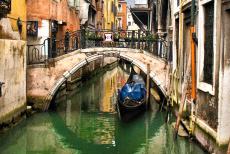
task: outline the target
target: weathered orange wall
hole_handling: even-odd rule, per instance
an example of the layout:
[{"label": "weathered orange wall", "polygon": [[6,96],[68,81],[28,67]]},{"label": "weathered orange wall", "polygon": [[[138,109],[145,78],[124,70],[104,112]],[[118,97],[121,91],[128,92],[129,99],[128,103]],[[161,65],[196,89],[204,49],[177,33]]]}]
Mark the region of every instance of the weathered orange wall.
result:
[{"label": "weathered orange wall", "polygon": [[57,2],[53,0],[27,0],[27,19],[28,21],[32,20],[37,21],[39,22],[39,26],[41,26],[41,21],[44,20],[52,20],[61,21],[67,24],[62,27],[60,26],[57,36],[62,37],[67,29],[69,29],[71,31],[75,31],[80,29],[80,24],[79,15],[77,11],[73,8],[69,8],[67,0],[63,0],[59,2]]},{"label": "weathered orange wall", "polygon": [[118,17],[122,17],[122,29],[125,30],[127,29],[127,3],[123,1],[119,1],[119,4],[123,5],[122,6],[122,12],[118,12],[118,16],[117,14]]}]

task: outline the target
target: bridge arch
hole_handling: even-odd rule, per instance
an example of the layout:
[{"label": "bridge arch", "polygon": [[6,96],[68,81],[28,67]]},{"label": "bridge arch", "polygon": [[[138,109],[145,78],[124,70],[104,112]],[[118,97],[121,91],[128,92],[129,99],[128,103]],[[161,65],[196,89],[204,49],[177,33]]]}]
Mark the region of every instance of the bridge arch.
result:
[{"label": "bridge arch", "polygon": [[[78,53],[82,53],[89,54],[91,55],[87,57],[78,62],[72,67],[68,69],[59,77],[57,77],[57,81],[52,85],[50,89],[48,89],[48,93],[45,97],[43,104],[43,110],[47,110],[49,107],[51,102],[61,85],[66,82],[69,77],[91,62],[92,62],[105,57],[116,57],[120,59],[122,59],[131,63],[136,66],[142,71],[146,74],[147,72],[147,63],[142,61],[143,60],[135,58],[131,55],[133,54],[137,54],[137,57],[141,56],[145,56],[144,58],[151,56],[147,54],[146,55],[145,51],[135,49],[123,48],[92,48],[88,49],[82,49],[77,52]],[[150,78],[157,86],[163,95],[166,96],[165,87],[165,83],[158,77],[157,72],[156,74],[153,67],[153,71],[150,72]],[[154,57],[149,58],[154,59]],[[155,58],[156,61],[158,59],[156,58]],[[165,62],[160,62],[163,63]]]}]

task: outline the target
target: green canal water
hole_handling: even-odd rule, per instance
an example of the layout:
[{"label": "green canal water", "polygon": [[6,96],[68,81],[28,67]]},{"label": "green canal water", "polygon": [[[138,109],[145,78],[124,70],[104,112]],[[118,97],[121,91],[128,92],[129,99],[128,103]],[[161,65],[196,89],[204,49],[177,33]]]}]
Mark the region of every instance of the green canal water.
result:
[{"label": "green canal water", "polygon": [[76,91],[72,91],[71,93],[56,100],[57,106],[54,110],[44,113],[38,113],[20,123],[20,124],[6,132],[0,134],[0,154],[202,154],[204,152],[199,146],[185,138],[179,138],[175,142],[173,139],[172,123],[175,119],[171,119],[169,125],[164,122],[165,116],[165,112],[158,112],[157,110],[144,113],[132,120],[127,122],[120,120],[115,109],[117,87],[120,88],[125,82],[128,76],[119,66],[113,69],[99,74],[83,83]]}]

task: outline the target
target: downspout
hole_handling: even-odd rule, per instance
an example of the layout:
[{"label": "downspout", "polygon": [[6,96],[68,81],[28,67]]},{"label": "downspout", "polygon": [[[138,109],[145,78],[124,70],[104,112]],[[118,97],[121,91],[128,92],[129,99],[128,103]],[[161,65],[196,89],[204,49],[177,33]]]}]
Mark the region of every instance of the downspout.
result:
[{"label": "downspout", "polygon": [[195,33],[195,0],[192,0],[191,13],[191,23],[190,32],[191,48],[191,69],[192,85],[192,91],[191,95],[194,103],[196,100],[196,55],[195,50],[196,46],[195,42],[193,38],[193,36]]},{"label": "downspout", "polygon": [[[190,33],[191,49],[191,80],[192,84],[191,91],[191,99],[192,97],[191,106],[191,111],[190,128],[190,134],[193,134],[194,132],[194,122],[195,122],[193,118],[194,117],[193,113],[194,111],[194,107],[196,103],[196,50],[195,52],[197,42],[196,41],[193,36],[194,36],[196,32],[195,31],[195,0],[192,0],[191,13],[191,20]],[[215,137],[215,135],[212,136]],[[212,132],[211,134],[213,134]]]}]

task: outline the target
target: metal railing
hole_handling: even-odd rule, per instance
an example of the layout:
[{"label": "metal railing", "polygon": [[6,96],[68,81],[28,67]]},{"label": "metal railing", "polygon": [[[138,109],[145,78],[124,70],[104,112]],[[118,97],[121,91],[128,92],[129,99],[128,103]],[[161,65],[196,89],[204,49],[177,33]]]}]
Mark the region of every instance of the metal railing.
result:
[{"label": "metal railing", "polygon": [[[94,30],[82,29],[71,33],[67,33],[63,39],[59,40],[52,39],[48,38],[41,44],[28,45],[28,63],[31,64],[39,63],[43,63],[50,58],[54,58],[68,53],[74,51],[78,49],[92,48],[101,47],[109,47],[124,48],[141,49],[161,58],[168,59],[168,52],[169,48],[164,38],[160,38],[156,35],[152,34],[148,31],[140,31],[142,30],[135,31],[119,30],[115,31],[107,30]],[[106,37],[109,36],[109,38]]]},{"label": "metal railing", "polygon": [[[147,51],[152,54],[159,57],[166,59],[168,59],[168,52],[169,48],[167,42],[164,38],[161,38],[156,35],[150,33],[152,32],[148,31],[144,31],[140,30],[136,31],[122,30],[115,31],[107,30],[95,31],[97,30],[85,30],[85,33],[82,38],[85,43],[81,46],[84,48],[101,47],[109,47],[124,48],[141,49]],[[105,34],[108,33],[112,34],[113,39],[112,40],[114,41],[105,41]]]},{"label": "metal railing", "polygon": [[56,40],[52,41],[52,52],[54,53],[53,57],[61,56],[62,55],[76,50],[81,48],[81,41],[80,43],[81,37],[81,31],[76,31],[74,32],[69,34],[69,36],[64,38],[60,40]]},{"label": "metal railing", "polygon": [[27,45],[27,60],[28,64],[35,64],[44,63],[50,58],[52,58],[52,55],[50,45],[50,38],[46,38],[42,44],[37,44]]}]

